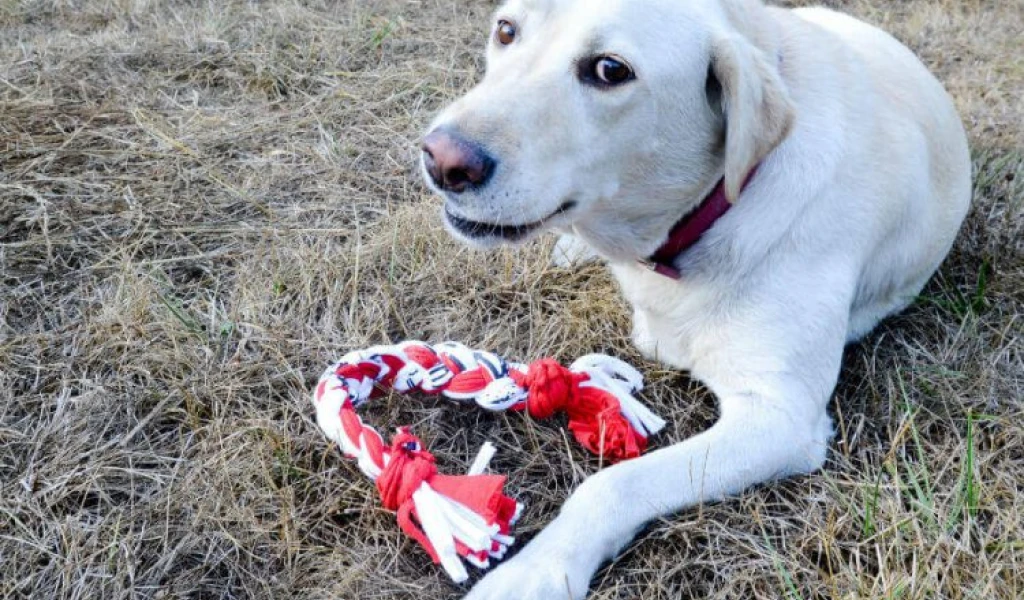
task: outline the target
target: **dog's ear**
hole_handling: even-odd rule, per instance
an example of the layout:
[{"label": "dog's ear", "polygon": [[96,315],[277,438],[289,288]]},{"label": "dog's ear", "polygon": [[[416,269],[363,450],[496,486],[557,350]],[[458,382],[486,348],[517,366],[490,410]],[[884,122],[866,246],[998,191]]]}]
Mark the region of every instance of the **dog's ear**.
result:
[{"label": "dog's ear", "polygon": [[725,153],[724,180],[726,196],[731,203],[735,201],[749,172],[788,135],[794,119],[794,107],[779,73],[775,57],[768,57],[744,38],[734,35],[722,35],[713,42],[708,88],[710,102],[714,103],[718,94],[725,121]]}]

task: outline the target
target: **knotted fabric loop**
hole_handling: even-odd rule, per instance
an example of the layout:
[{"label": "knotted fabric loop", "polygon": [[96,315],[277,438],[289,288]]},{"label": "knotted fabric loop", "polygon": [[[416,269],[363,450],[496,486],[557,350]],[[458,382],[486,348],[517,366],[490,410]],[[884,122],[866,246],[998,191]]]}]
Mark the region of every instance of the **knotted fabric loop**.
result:
[{"label": "knotted fabric loop", "polygon": [[404,428],[400,428],[398,434],[393,438],[390,450],[388,463],[377,478],[376,483],[383,506],[389,510],[396,511],[404,504],[410,501],[421,485],[438,473],[433,454],[423,450],[418,439]]},{"label": "knotted fabric loop", "polygon": [[573,396],[581,382],[587,379],[586,375],[579,373],[574,373],[551,358],[544,358],[530,364],[522,385],[528,390],[528,397],[526,403],[526,408],[530,415],[539,419],[549,418],[558,412],[564,412],[573,401]]},{"label": "knotted fabric loop", "polygon": [[399,524],[457,583],[469,578],[462,560],[485,570],[492,559],[500,559],[514,541],[511,530],[523,506],[503,493],[505,476],[483,474],[494,447],[486,444],[468,474],[456,476],[439,474],[434,456],[405,428],[400,428],[389,445],[374,428],[364,424],[355,409],[391,389],[403,393],[416,390],[477,404],[489,410],[524,410],[539,420],[563,411],[568,417],[568,427],[583,446],[612,462],[637,456],[645,449],[648,437],[663,428],[664,422],[632,396],[642,388],[642,378],[636,370],[619,360],[603,355],[587,355],[566,368],[548,357],[528,365],[509,362],[490,352],[472,350],[454,341],[431,345],[413,341],[349,352],[323,373],[313,395],[318,423],[325,434],[375,482],[384,507],[397,513]]}]

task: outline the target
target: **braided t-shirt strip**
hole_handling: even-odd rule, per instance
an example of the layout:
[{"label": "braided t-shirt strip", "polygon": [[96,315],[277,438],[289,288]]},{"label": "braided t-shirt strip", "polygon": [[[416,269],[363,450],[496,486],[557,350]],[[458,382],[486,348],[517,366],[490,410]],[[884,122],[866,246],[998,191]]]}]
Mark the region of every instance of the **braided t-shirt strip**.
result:
[{"label": "braided t-shirt strip", "polygon": [[528,365],[507,362],[493,353],[473,350],[453,341],[435,345],[410,341],[394,345],[373,347],[349,353],[322,374],[313,396],[318,423],[328,438],[338,443],[344,455],[356,459],[361,470],[375,481],[384,507],[398,512],[399,524],[458,582],[469,577],[459,557],[481,568],[488,568],[491,558],[500,558],[514,541],[510,531],[523,507],[503,492],[505,476],[483,474],[488,459],[474,461],[475,468],[465,476],[442,475],[437,472],[435,459],[407,429],[400,428],[389,446],[375,429],[363,423],[355,409],[388,387],[403,393],[416,390],[477,404],[489,410],[521,410],[540,420],[565,411],[569,428],[582,445],[612,462],[632,458],[645,451],[648,437],[663,428],[664,422],[632,396],[642,388],[642,376],[621,360],[602,355],[586,355],[567,368],[552,359],[542,359]]}]

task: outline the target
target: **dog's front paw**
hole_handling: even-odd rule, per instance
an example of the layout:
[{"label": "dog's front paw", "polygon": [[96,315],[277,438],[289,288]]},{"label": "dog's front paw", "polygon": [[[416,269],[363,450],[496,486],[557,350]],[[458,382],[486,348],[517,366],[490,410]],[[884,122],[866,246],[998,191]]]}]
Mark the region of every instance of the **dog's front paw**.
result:
[{"label": "dog's front paw", "polygon": [[551,522],[518,553],[481,580],[470,592],[465,600],[582,600],[586,597],[591,579],[602,562],[615,555],[637,530],[637,524],[621,507],[625,505],[622,484],[613,474],[622,464],[600,472],[589,478],[576,490],[563,507],[558,517]]},{"label": "dog's front paw", "polygon": [[648,323],[648,319],[645,313],[639,310],[634,310],[633,319],[633,326],[631,338],[635,346],[644,358],[651,360],[658,360],[658,346],[657,339],[654,335]]},{"label": "dog's front paw", "polygon": [[[526,556],[519,555],[499,567],[476,584],[464,600],[584,600],[591,573],[583,573],[558,557]],[[522,552],[530,553],[528,548]]]},{"label": "dog's front paw", "polygon": [[555,266],[563,268],[567,268],[578,266],[598,260],[598,256],[595,251],[591,248],[583,241],[574,235],[567,233],[563,233],[559,238],[552,251],[551,258],[551,263]]}]

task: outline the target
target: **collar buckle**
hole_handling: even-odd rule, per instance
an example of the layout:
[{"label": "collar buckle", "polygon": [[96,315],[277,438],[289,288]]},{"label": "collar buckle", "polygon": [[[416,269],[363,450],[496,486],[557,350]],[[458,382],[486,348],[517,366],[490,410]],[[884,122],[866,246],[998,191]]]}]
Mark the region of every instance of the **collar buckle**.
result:
[{"label": "collar buckle", "polygon": [[651,272],[676,280],[681,279],[681,274],[674,266],[653,260],[652,258],[645,258],[643,259],[637,259],[637,264],[642,268]]},{"label": "collar buckle", "polygon": [[657,271],[659,265],[655,261],[650,258],[637,258],[636,261],[638,265],[645,269],[653,272]]}]

